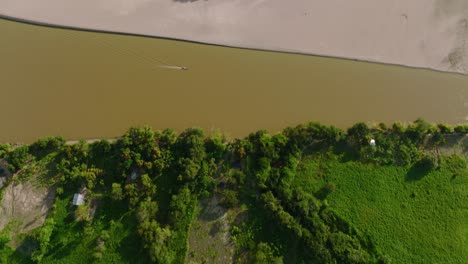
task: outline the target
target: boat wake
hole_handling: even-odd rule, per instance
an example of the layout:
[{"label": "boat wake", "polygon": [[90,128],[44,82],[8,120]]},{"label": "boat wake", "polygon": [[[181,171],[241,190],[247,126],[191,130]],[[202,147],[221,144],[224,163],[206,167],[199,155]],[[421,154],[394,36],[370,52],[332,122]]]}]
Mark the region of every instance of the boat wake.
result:
[{"label": "boat wake", "polygon": [[161,65],[158,67],[167,69],[182,70],[188,70],[188,68],[187,67],[179,66],[171,66],[165,65]]}]

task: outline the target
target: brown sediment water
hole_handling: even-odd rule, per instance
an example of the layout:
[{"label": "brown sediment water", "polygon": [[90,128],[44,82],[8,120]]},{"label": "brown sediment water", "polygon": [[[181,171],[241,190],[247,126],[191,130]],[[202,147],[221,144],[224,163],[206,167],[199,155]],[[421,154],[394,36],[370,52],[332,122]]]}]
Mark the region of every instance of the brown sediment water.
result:
[{"label": "brown sediment water", "polygon": [[[242,136],[259,129],[267,129],[274,132],[288,126],[312,120],[345,128],[356,121],[377,122],[412,121],[419,117],[435,122],[464,123],[468,115],[468,76],[395,66],[311,56],[220,47],[168,40],[52,28],[0,20],[0,117],[1,123],[0,142],[30,142],[40,137],[58,135],[71,139],[113,137],[121,134],[130,126],[149,125],[156,129],[171,127],[179,130],[196,125],[208,131],[218,129],[234,137]],[[187,67],[188,70],[171,69],[171,67]]]}]

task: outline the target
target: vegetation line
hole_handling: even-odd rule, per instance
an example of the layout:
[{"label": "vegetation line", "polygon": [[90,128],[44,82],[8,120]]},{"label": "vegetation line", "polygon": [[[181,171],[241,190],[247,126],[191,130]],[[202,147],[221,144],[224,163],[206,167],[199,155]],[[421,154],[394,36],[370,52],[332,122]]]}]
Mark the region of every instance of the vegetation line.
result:
[{"label": "vegetation line", "polygon": [[[468,256],[465,245],[468,213],[465,209],[468,202],[466,191],[468,184],[468,125],[449,126],[444,124],[434,125],[419,119],[407,126],[397,123],[389,127],[383,124],[371,127],[359,122],[345,131],[335,127],[312,123],[289,127],[273,136],[262,130],[228,142],[222,134],[206,136],[200,128],[189,128],[179,134],[170,129],[155,131],[147,127],[131,128],[123,136],[110,140],[66,141],[60,137],[45,138],[24,146],[0,145],[0,178],[7,169],[22,181],[12,184],[8,179],[0,209],[0,263],[92,263],[258,263],[463,263]],[[45,220],[36,209],[47,205],[45,195],[35,195],[41,191],[54,196]],[[22,207],[26,204],[32,208],[28,212],[34,220],[23,223]],[[32,188],[22,188],[28,180]],[[30,224],[38,227],[29,231]],[[210,244],[209,251],[202,247]]]}]

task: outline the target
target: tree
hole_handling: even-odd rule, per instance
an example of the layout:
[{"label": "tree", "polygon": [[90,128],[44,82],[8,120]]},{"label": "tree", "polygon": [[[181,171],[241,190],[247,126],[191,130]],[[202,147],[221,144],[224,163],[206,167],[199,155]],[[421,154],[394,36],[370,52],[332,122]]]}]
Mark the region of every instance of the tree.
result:
[{"label": "tree", "polygon": [[356,146],[363,146],[368,144],[368,138],[370,133],[370,129],[369,128],[366,124],[361,122],[362,123],[357,123],[347,130],[347,134],[349,142],[353,145]]},{"label": "tree", "polygon": [[223,198],[222,204],[228,208],[232,208],[233,207],[238,206],[239,202],[237,195],[237,191],[233,190],[226,189],[221,191]]},{"label": "tree", "polygon": [[142,192],[148,197],[151,197],[156,194],[156,185],[154,185],[151,179],[148,175],[149,174],[143,174],[141,177],[142,188]]},{"label": "tree", "polygon": [[330,235],[329,242],[331,245],[334,257],[340,263],[369,263],[371,258],[368,252],[361,248],[359,241],[355,238],[341,232],[335,232]]},{"label": "tree", "polygon": [[25,165],[29,158],[29,148],[26,144],[25,146],[21,146],[16,148],[12,151],[10,152],[6,155],[6,159],[9,164],[9,168],[12,172],[16,172],[22,168]]},{"label": "tree", "polygon": [[161,132],[158,132],[157,138],[158,138],[160,148],[168,148],[173,145],[176,141],[177,140],[177,136],[174,130],[172,129],[166,129]]},{"label": "tree", "polygon": [[75,217],[76,221],[80,222],[83,221],[88,221],[89,219],[89,213],[88,206],[84,205],[80,205],[76,207],[75,213]]},{"label": "tree", "polygon": [[39,244],[39,246],[33,253],[31,257],[34,262],[35,260],[38,264],[39,263],[41,262],[44,255],[47,251],[52,233],[55,227],[55,222],[52,218],[48,218],[45,222],[43,226],[41,228],[36,238]]},{"label": "tree", "polygon": [[0,144],[0,159],[4,157],[7,153],[11,151],[11,146],[8,144]]},{"label": "tree", "polygon": [[174,145],[174,148],[176,156],[181,158],[184,157],[192,160],[196,163],[206,158],[206,153],[205,149],[204,134],[202,129],[196,128],[191,128],[185,130],[177,139]]},{"label": "tree", "polygon": [[147,199],[141,202],[137,211],[137,215],[139,220],[141,223],[147,221],[149,221],[155,218],[158,210],[158,206],[156,202],[151,200],[151,198],[147,198]]},{"label": "tree", "polygon": [[190,203],[193,201],[192,196],[190,190],[187,185],[184,185],[179,191],[178,195],[173,195],[170,204],[170,223],[175,224],[185,217],[187,217],[189,206],[190,208]]},{"label": "tree", "polygon": [[274,247],[266,243],[263,242],[258,244],[254,258],[253,263],[258,264],[282,264],[283,260],[281,256],[276,256],[277,254],[273,248]]},{"label": "tree", "polygon": [[48,154],[56,151],[60,151],[65,145],[65,141],[63,138],[59,137],[45,137],[47,138],[40,139],[32,144],[31,144],[29,149],[31,154],[35,155],[36,157],[41,158]]},{"label": "tree", "polygon": [[212,158],[216,160],[214,161],[220,161],[223,157],[225,153],[226,147],[225,140],[221,134],[215,134],[206,139],[205,144],[206,151],[209,155],[211,159]]},{"label": "tree", "polygon": [[113,199],[118,201],[123,199],[124,197],[122,189],[121,184],[117,183],[112,183],[112,190],[111,194]]},{"label": "tree", "polygon": [[431,124],[420,118],[413,122],[413,124],[406,129],[405,134],[410,140],[413,144],[418,145],[422,144],[425,138],[428,133],[432,133],[436,130]]},{"label": "tree", "polygon": [[405,145],[401,145],[395,149],[394,155],[395,163],[398,165],[402,166],[406,166],[412,163],[413,161],[413,156],[415,156],[411,153],[415,152],[411,150],[414,149]]},{"label": "tree", "polygon": [[452,131],[454,131],[452,127],[446,124],[438,124],[437,126],[439,131],[441,132],[439,133],[446,134],[450,134],[454,132]]},{"label": "tree", "polygon": [[125,187],[125,193],[129,201],[130,206],[132,207],[136,206],[140,198],[140,194],[138,190],[138,189],[134,183],[130,183],[132,184],[127,184]]},{"label": "tree", "polygon": [[468,134],[468,125],[459,125],[455,127],[454,130],[456,133],[463,134]]},{"label": "tree", "polygon": [[171,231],[168,227],[162,228],[159,225],[155,220],[147,220],[140,224],[138,231],[144,242],[144,246],[149,250],[149,254],[153,262],[160,263],[172,263],[175,257],[175,253],[171,249],[168,244],[172,235]]},{"label": "tree", "polygon": [[406,128],[401,123],[397,122],[392,125],[392,127],[391,131],[396,134],[399,135],[403,135],[405,132]]},{"label": "tree", "polygon": [[195,179],[200,169],[200,164],[193,160],[188,158],[180,158],[177,163],[178,167],[179,175],[179,180],[182,181],[190,181]]},{"label": "tree", "polygon": [[8,258],[14,253],[13,249],[9,246],[10,238],[6,233],[7,232],[1,232],[0,235],[0,263],[8,263]]}]

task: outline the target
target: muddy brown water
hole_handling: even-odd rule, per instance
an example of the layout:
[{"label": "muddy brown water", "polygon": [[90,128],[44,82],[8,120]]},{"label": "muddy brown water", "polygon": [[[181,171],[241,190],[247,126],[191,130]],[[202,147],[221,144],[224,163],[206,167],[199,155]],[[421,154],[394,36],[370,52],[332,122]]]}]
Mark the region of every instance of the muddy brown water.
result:
[{"label": "muddy brown water", "polygon": [[[69,139],[113,137],[121,134],[131,126],[149,125],[156,129],[171,127],[179,131],[188,127],[197,126],[209,131],[217,129],[233,137],[242,136],[259,129],[267,129],[274,132],[287,126],[313,120],[345,128],[357,121],[376,122],[411,121],[421,117],[433,122],[464,123],[468,117],[468,76],[457,75],[418,69],[311,56],[227,48],[159,39],[58,29],[0,20],[0,142],[29,142],[44,136],[61,135]],[[190,70],[177,70],[163,65],[187,66]]]}]

